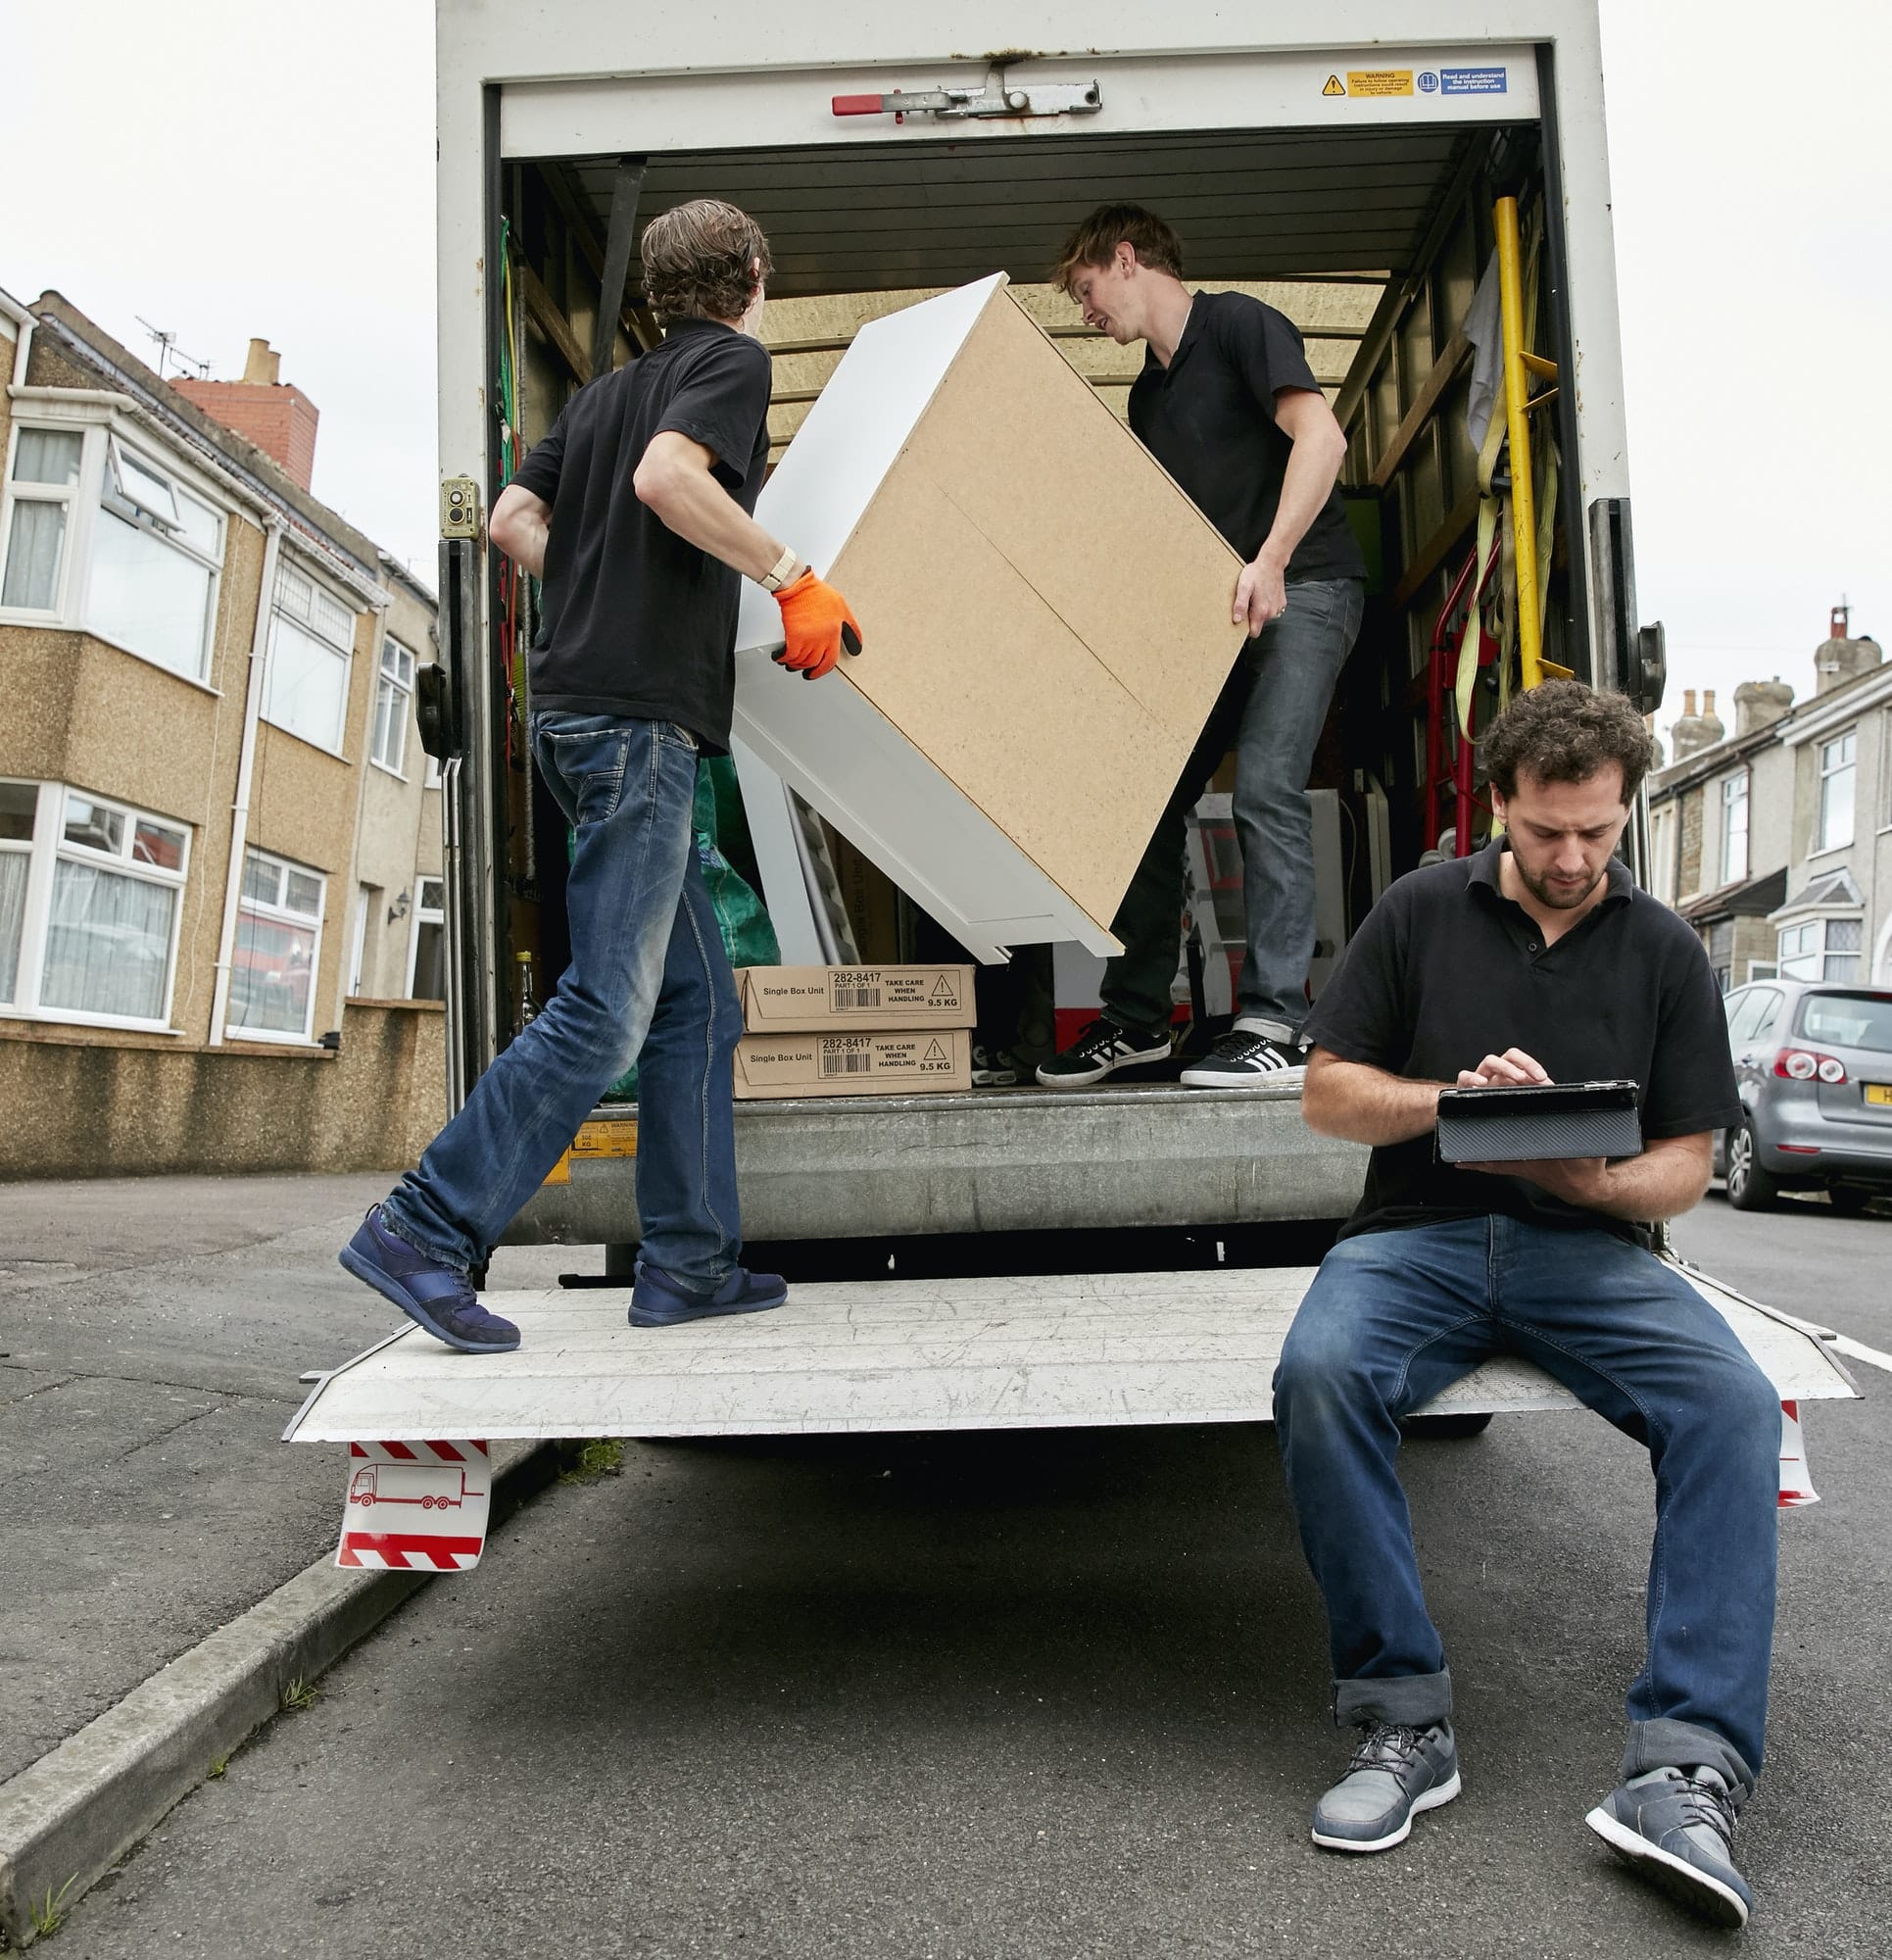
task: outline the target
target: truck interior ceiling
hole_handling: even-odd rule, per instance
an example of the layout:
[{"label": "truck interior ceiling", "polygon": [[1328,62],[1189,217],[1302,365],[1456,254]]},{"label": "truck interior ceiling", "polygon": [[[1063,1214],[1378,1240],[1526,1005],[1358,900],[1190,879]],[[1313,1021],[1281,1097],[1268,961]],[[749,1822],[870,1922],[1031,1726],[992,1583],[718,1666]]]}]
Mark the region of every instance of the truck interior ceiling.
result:
[{"label": "truck interior ceiling", "polygon": [[[1078,125],[952,138],[887,121],[890,140],[808,147],[508,160],[499,166],[493,241],[505,277],[489,282],[489,343],[499,348],[491,498],[579,385],[655,344],[658,331],[638,291],[636,240],[651,217],[696,197],[727,198],[759,220],[775,259],[762,333],[773,353],[772,460],[778,462],[860,325],[877,316],[1002,269],[1027,311],[1120,416],[1143,355],[1092,333],[1045,275],[1071,226],[1099,203],[1133,200],[1165,216],[1182,237],[1189,284],[1241,287],[1280,309],[1302,330],[1312,368],[1350,439],[1341,486],[1370,569],[1367,617],[1318,752],[1312,785],[1337,796],[1343,936],[1385,884],[1431,850],[1470,849],[1490,825],[1469,741],[1512,688],[1544,672],[1591,677],[1574,404],[1556,378],[1571,366],[1555,158],[1537,122],[1094,134]],[[507,792],[496,837],[503,992],[526,951],[541,996],[563,966],[563,824],[530,768],[523,731],[534,592],[497,554],[489,554]],[[1467,426],[1476,374],[1484,391],[1501,342],[1495,301],[1474,314],[1481,281],[1504,261],[1514,270],[1502,323],[1528,376],[1526,480],[1534,502],[1535,553],[1523,551],[1497,510],[1514,468],[1502,384],[1481,445]],[[916,957],[917,908],[888,894],[896,938],[881,957]]]}]

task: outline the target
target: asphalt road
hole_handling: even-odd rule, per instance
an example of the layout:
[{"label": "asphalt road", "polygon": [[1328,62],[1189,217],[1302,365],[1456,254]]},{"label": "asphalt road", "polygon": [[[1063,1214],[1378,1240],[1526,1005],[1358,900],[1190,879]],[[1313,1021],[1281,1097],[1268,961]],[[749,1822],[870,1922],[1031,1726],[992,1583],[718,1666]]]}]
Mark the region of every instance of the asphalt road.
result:
[{"label": "asphalt road", "polygon": [[[1269,1430],[1219,1429],[628,1446],[621,1476],[552,1491],[501,1532],[477,1575],[436,1583],[329,1678],[312,1709],[281,1719],[73,1912],[56,1950],[78,1957],[519,1953],[663,1956],[1493,1955],[1665,1955],[1727,1948],[1617,1869],[1580,1820],[1615,1780],[1622,1690],[1636,1666],[1651,1502],[1646,1459],[1596,1420],[1575,1414],[1502,1420],[1473,1443],[1413,1445],[1405,1460],[1428,1583],[1458,1683],[1465,1794],[1387,1856],[1343,1861],[1309,1846],[1306,1810],[1345,1755],[1326,1722],[1322,1618],[1293,1543]],[[1870,1400],[1815,1409],[1809,1433],[1820,1506],[1785,1516],[1771,1763],[1739,1841],[1760,1903],[1742,1950],[1811,1960],[1885,1954],[1892,1907],[1892,1697],[1886,1693],[1892,1384],[1862,1367]],[[1892,1219],[1841,1220],[1816,1207],[1750,1221],[1713,1198],[1680,1234],[1684,1251],[1733,1283],[1892,1348],[1884,1280]]]}]

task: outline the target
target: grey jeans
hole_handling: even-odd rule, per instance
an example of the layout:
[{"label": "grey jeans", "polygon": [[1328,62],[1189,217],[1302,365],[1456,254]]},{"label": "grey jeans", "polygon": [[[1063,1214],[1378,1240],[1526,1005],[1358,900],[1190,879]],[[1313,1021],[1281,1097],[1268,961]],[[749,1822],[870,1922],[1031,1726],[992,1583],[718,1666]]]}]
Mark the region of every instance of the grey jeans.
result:
[{"label": "grey jeans", "polygon": [[1242,857],[1246,945],[1237,1009],[1243,1022],[1284,1041],[1296,1036],[1306,1012],[1305,983],[1315,942],[1315,898],[1308,776],[1334,685],[1357,637],[1364,608],[1364,585],[1356,579],[1300,581],[1287,586],[1288,607],[1245,649],[1176,786],[1116,914],[1113,928],[1126,950],[1107,964],[1101,994],[1104,1010],[1123,1027],[1153,1032],[1168,1027],[1185,892],[1187,819],[1232,743],[1236,751],[1235,821]]}]

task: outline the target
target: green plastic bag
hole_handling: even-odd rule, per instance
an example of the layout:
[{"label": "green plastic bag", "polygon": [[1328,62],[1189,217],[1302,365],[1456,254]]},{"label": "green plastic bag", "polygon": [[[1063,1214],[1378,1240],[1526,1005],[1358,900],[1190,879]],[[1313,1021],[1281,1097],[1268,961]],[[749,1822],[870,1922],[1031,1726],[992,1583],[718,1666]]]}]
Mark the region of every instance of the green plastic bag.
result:
[{"label": "green plastic bag", "polygon": [[[733,966],[780,964],[780,948],[772,923],[757,894],[729,861],[718,842],[723,839],[744,861],[753,861],[734,760],[726,756],[700,760],[693,808],[693,826],[699,862],[717,918],[725,951]],[[634,1102],[637,1099],[638,1070],[634,1066],[603,1095],[604,1102]]]}]

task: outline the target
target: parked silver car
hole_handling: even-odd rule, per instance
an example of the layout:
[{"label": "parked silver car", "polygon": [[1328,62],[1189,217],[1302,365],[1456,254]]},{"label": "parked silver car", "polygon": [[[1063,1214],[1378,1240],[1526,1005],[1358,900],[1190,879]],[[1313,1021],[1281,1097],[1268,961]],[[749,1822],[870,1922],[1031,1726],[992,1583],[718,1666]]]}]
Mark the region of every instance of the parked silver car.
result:
[{"label": "parked silver car", "polygon": [[1717,1142],[1716,1169],[1724,1175],[1728,1200],[1743,1210],[1766,1208],[1784,1190],[1826,1190],[1835,1208],[1856,1214],[1876,1196],[1892,1196],[1892,991],[1836,983],[1767,980],[1735,990],[1726,997],[1727,1029],[1744,1118]]}]

